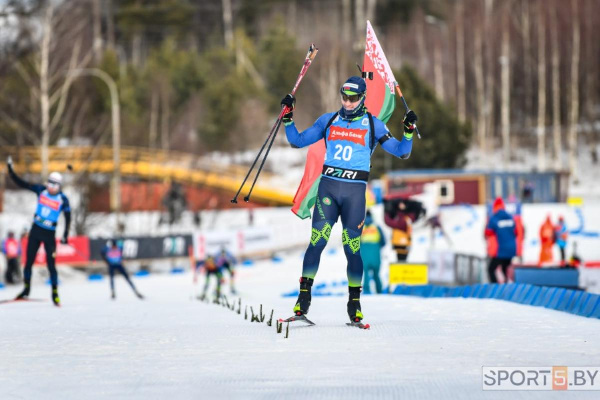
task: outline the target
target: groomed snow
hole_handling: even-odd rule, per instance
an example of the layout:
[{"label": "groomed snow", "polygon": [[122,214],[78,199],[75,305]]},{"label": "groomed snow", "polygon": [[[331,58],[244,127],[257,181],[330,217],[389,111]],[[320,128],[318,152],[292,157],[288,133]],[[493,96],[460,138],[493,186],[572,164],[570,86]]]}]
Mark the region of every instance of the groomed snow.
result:
[{"label": "groomed snow", "polygon": [[[482,392],[482,366],[598,366],[600,362],[600,321],[551,310],[520,305],[498,300],[460,299],[430,299],[382,295],[363,296],[362,307],[372,330],[364,331],[346,326],[346,296],[314,297],[309,316],[318,326],[291,326],[288,340],[268,325],[244,321],[244,306],[252,306],[256,312],[261,303],[268,318],[272,308],[276,317],[289,317],[295,299],[281,295],[296,288],[301,266],[301,252],[285,254],[281,262],[259,261],[252,267],[238,267],[238,290],[242,299],[242,315],[222,307],[191,299],[201,288],[192,286],[191,274],[161,275],[133,279],[147,300],[137,300],[121,277],[117,278],[117,300],[110,300],[107,279],[96,283],[62,274],[61,296],[64,306],[56,308],[49,303],[49,287],[38,281],[32,289],[32,297],[48,299],[44,302],[0,304],[0,399],[252,399],[256,398],[401,399],[530,399],[565,398],[566,393],[546,392]],[[346,277],[343,251],[324,252],[317,283],[339,282]],[[598,392],[569,393],[568,398],[598,398]],[[0,289],[0,298],[11,298],[19,288]]]}]

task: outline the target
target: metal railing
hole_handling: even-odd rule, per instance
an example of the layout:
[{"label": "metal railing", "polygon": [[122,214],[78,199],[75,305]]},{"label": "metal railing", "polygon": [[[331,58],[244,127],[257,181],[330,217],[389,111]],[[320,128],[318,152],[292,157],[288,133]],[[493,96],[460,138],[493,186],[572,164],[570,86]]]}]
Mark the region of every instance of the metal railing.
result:
[{"label": "metal railing", "polygon": [[[235,194],[247,171],[247,166],[223,163],[204,157],[182,152],[158,150],[134,147],[121,147],[120,154],[121,159],[120,168],[122,176],[132,176],[153,180],[157,179],[162,180],[168,179],[180,182],[207,186],[211,188],[230,191]],[[51,171],[67,172],[67,164],[71,165],[74,173],[89,173],[112,174],[114,170],[113,157],[113,150],[110,146],[92,147],[70,146],[66,147],[49,147],[49,167]],[[37,174],[42,172],[42,165],[39,147],[1,147],[0,156],[4,160],[8,154],[12,155],[17,170],[22,173],[33,173]],[[277,188],[272,188],[264,184],[254,187],[253,196],[256,200],[273,205],[292,205],[293,194]],[[264,173],[262,178],[263,182],[267,182],[275,175]],[[249,184],[243,190],[249,190]]]}]

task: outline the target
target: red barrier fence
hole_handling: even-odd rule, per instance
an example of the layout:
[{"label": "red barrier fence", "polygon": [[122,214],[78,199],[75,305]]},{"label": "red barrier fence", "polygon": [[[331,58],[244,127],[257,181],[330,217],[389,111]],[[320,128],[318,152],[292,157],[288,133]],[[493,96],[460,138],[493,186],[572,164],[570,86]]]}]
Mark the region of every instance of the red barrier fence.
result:
[{"label": "red barrier fence", "polygon": [[[58,238],[56,241],[57,245],[56,250],[56,264],[82,265],[88,265],[90,258],[90,245],[89,238],[84,236],[69,237],[68,244],[62,244]],[[46,252],[42,243],[37,253],[34,265],[46,265]],[[26,260],[27,238],[23,238],[21,242],[22,250],[22,263],[25,264]]]}]

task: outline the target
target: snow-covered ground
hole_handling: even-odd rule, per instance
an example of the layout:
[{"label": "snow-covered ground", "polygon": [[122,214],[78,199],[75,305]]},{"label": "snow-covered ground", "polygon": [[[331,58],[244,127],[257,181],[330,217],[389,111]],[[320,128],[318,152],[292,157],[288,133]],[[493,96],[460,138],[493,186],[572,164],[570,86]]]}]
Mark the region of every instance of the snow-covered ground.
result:
[{"label": "snow-covered ground", "polygon": [[[61,269],[61,308],[54,308],[49,301],[49,288],[39,278],[34,284],[31,297],[48,299],[44,302],[0,304],[0,399],[166,399],[252,399],[257,398],[400,399],[496,399],[565,398],[566,394],[540,391],[498,392],[482,391],[482,366],[598,366],[600,358],[600,321],[551,310],[496,300],[464,299],[429,299],[383,295],[363,296],[362,307],[372,330],[366,331],[346,326],[346,296],[314,297],[309,315],[318,326],[291,326],[288,339],[263,323],[251,323],[244,319],[244,308],[251,305],[256,313],[261,303],[268,318],[272,308],[276,317],[288,317],[295,299],[281,295],[296,289],[302,261],[301,251],[284,254],[281,261],[261,261],[250,267],[238,267],[237,286],[243,304],[240,315],[221,306],[192,300],[201,288],[193,286],[190,274],[160,275],[133,279],[140,291],[148,297],[143,301],[137,300],[121,277],[117,278],[117,300],[110,300],[107,280],[94,282]],[[343,281],[345,277],[345,260],[340,247],[324,251],[317,284]],[[569,398],[598,398],[598,392],[570,393]],[[0,289],[0,298],[11,298],[19,288]],[[341,295],[346,288],[337,287]]]}]

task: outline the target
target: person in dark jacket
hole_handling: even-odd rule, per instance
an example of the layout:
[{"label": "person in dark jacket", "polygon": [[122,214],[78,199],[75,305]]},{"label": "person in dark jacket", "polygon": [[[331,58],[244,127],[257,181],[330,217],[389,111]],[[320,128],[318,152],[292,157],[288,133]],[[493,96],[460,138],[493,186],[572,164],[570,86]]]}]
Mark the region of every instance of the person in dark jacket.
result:
[{"label": "person in dark jacket", "polygon": [[392,199],[384,199],[384,223],[392,229],[391,243],[397,257],[397,261],[402,262],[406,261],[410,251],[412,239],[412,224],[427,213],[421,202],[404,198],[396,198]]},{"label": "person in dark jacket", "polygon": [[516,254],[517,247],[516,240],[517,235],[516,224],[512,216],[506,212],[503,198],[497,197],[493,204],[493,213],[489,220],[485,230],[485,234],[486,238],[495,236],[497,243],[497,252],[490,260],[488,267],[489,280],[493,283],[497,283],[496,272],[497,267],[501,266],[505,279],[506,284],[508,280],[508,268],[511,263],[512,259]]}]

